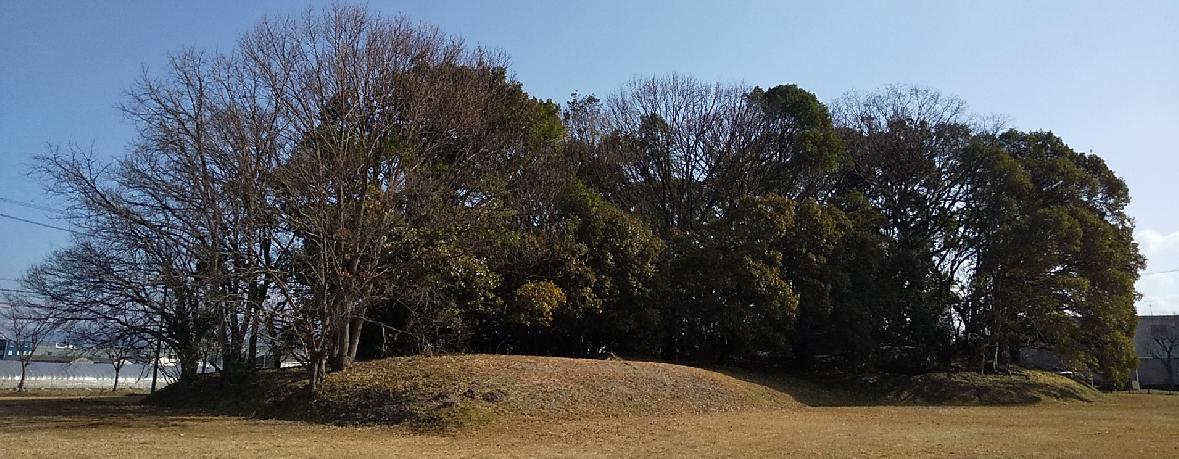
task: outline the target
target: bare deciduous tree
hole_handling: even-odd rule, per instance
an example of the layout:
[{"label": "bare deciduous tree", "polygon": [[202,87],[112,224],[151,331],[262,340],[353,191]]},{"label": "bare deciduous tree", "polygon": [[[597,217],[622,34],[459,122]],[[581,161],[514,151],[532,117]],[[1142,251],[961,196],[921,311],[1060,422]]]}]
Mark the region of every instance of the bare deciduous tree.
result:
[{"label": "bare deciduous tree", "polygon": [[115,322],[103,320],[91,320],[87,321],[70,323],[66,327],[71,344],[76,344],[82,348],[107,358],[114,372],[114,381],[111,388],[112,392],[118,390],[122,370],[127,362],[147,356],[149,348],[149,342],[145,340],[144,336]]},{"label": "bare deciduous tree", "polygon": [[757,143],[760,114],[757,106],[746,103],[751,88],[704,83],[685,76],[674,75],[632,81],[626,88],[608,99],[605,105],[606,138],[602,139],[603,155],[616,165],[624,183],[617,196],[622,207],[642,209],[658,219],[664,228],[691,231],[726,204],[728,187],[721,184],[721,179],[738,167],[739,159]]},{"label": "bare deciduous tree", "polygon": [[241,55],[274,106],[283,161],[271,178],[280,213],[281,230],[292,237],[286,249],[292,274],[271,276],[290,314],[288,324],[300,338],[300,344],[316,384],[326,369],[341,370],[354,360],[367,309],[380,302],[427,297],[396,281],[415,246],[399,235],[408,227],[425,234],[459,234],[489,226],[509,189],[529,177],[519,172],[538,160],[533,125],[542,110],[506,73],[503,59],[493,52],[465,47],[460,40],[401,18],[385,19],[356,8],[333,8],[324,15],[264,23],[242,40]]},{"label": "bare deciduous tree", "polygon": [[6,304],[0,305],[0,337],[7,339],[16,350],[16,356],[20,364],[21,373],[16,390],[19,392],[24,391],[28,368],[31,363],[37,348],[59,327],[60,321],[47,313],[45,309],[37,306],[24,297],[8,296]]},{"label": "bare deciduous tree", "polygon": [[[25,287],[55,301],[57,311],[72,320],[112,320],[138,335],[162,340],[179,356],[184,377],[195,375],[204,351],[217,350],[216,366],[229,376],[255,367],[259,339],[302,357],[311,374],[313,392],[327,370],[346,369],[355,357],[369,308],[394,301],[412,305],[422,324],[456,316],[432,291],[439,283],[411,285],[406,269],[424,269],[420,259],[432,247],[456,248],[457,235],[503,226],[513,219],[518,226],[530,225],[545,191],[537,186],[550,175],[538,164],[552,163],[561,131],[554,106],[531,99],[509,76],[502,57],[403,18],[381,18],[360,8],[340,6],[294,18],[264,21],[242,38],[233,54],[213,55],[189,50],[173,55],[164,78],[145,75],[130,92],[122,110],[140,129],[133,151],[112,165],[101,165],[75,149],[50,151],[40,162],[50,190],[71,202],[69,217],[79,228],[75,246],[59,252],[27,275]],[[475,238],[463,239],[464,249],[478,246]]]}]

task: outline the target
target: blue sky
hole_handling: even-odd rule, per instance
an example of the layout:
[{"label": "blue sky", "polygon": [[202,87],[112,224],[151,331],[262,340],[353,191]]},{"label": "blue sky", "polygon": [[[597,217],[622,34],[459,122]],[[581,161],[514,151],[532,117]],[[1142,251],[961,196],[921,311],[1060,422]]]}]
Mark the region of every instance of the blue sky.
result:
[{"label": "blue sky", "polygon": [[[714,2],[702,1],[646,2],[632,0],[583,2],[545,1],[370,1],[370,8],[388,14],[403,13],[479,44],[508,51],[517,77],[533,95],[564,101],[571,92],[606,94],[636,76],[680,71],[703,79],[763,85],[797,83],[827,101],[851,90],[868,90],[892,83],[920,84],[965,98],[976,112],[1007,115],[1020,130],[1053,130],[1076,149],[1100,154],[1129,184],[1134,199],[1129,212],[1137,220],[1137,236],[1149,260],[1148,273],[1179,270],[1179,214],[1176,202],[1179,144],[1173,137],[1179,124],[1179,2],[942,2]],[[31,160],[51,143],[78,143],[110,157],[121,152],[135,133],[114,108],[142,69],[162,68],[168,54],[184,47],[229,50],[237,36],[263,16],[298,13],[310,4],[284,1],[116,2],[6,1],[0,12],[0,214],[55,224],[52,213],[13,204],[5,198],[54,208],[28,170]],[[0,217],[0,288],[15,288],[14,279],[51,250],[68,243],[68,233]],[[1179,313],[1179,274],[1147,274],[1139,284],[1141,313]]]}]

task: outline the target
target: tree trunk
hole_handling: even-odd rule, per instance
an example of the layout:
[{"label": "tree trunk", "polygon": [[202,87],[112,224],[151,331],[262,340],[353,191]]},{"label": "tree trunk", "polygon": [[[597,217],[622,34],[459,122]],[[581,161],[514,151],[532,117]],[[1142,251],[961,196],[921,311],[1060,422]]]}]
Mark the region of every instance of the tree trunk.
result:
[{"label": "tree trunk", "polygon": [[150,393],[155,393],[157,386],[158,372],[159,362],[161,351],[162,342],[157,339],[156,344],[154,355],[153,366],[152,379],[151,384]]},{"label": "tree trunk", "polygon": [[[248,360],[249,358],[248,366],[251,371],[258,367],[257,359],[258,355],[258,337],[260,333],[259,328],[262,326],[261,319],[263,307],[262,303],[265,301],[267,286],[263,283],[255,282],[251,284],[249,293],[251,310],[249,323]],[[269,247],[265,243],[263,247]]]},{"label": "tree trunk", "polygon": [[180,363],[180,378],[186,380],[190,380],[198,375],[198,368],[201,359],[200,357],[201,353],[194,348],[176,349],[177,357]]},{"label": "tree trunk", "polygon": [[986,374],[986,366],[988,361],[987,357],[987,353],[986,342],[984,339],[978,339],[977,342],[978,343],[975,347],[977,351],[978,367],[978,373],[982,374]]},{"label": "tree trunk", "polygon": [[347,356],[349,365],[350,364],[355,361],[358,350],[361,333],[362,328],[364,324],[363,319],[356,318],[352,320],[349,327],[349,338]]},{"label": "tree trunk", "polygon": [[353,340],[350,332],[352,328],[352,321],[348,319],[341,319],[336,322],[337,333],[330,354],[328,363],[330,371],[341,371],[349,367],[352,362],[352,355],[350,352]]},{"label": "tree trunk", "polygon": [[345,329],[338,333],[329,352],[328,360],[327,364],[330,371],[340,371],[346,368],[346,351],[347,333]]},{"label": "tree trunk", "polygon": [[115,366],[114,369],[115,374],[114,375],[114,381],[112,389],[112,393],[113,392],[117,391],[118,387],[121,370],[121,366]]},{"label": "tree trunk", "polygon": [[1167,385],[1168,389],[1173,390],[1175,389],[1175,375],[1173,361],[1169,354],[1164,362],[1164,367],[1167,374]]},{"label": "tree trunk", "polygon": [[[225,324],[223,318],[221,326],[218,329],[218,339],[220,342],[222,363],[221,368],[223,372],[222,378],[234,379],[241,372],[243,368],[241,352],[241,344],[237,337],[236,328],[236,324]],[[222,311],[227,310],[223,306]]]},{"label": "tree trunk", "polygon": [[1008,360],[1009,364],[1016,365],[1022,365],[1022,348],[1018,342],[1014,340],[1008,342]]},{"label": "tree trunk", "polygon": [[[218,303],[216,310],[218,315],[221,316],[218,322],[215,335],[219,348],[221,359],[221,366],[228,373],[236,369],[235,359],[230,355],[231,347],[229,336],[228,326],[225,322],[227,318],[226,308],[223,303]],[[225,380],[225,375],[222,375],[222,379]],[[202,360],[207,360],[207,358],[202,358]]]},{"label": "tree trunk", "polygon": [[257,360],[258,354],[258,329],[259,325],[258,314],[256,311],[250,327],[250,335],[248,343],[248,369],[253,370],[258,366]]},{"label": "tree trunk", "polygon": [[310,375],[309,388],[309,397],[314,400],[325,377],[326,367],[325,356],[319,353],[315,353],[311,357],[309,364]]},{"label": "tree trunk", "polygon": [[671,317],[666,323],[666,328],[664,331],[664,337],[661,352],[661,357],[665,360],[674,362],[678,360],[679,355],[678,350],[678,336],[680,329],[678,307],[673,306],[671,312]]},{"label": "tree trunk", "polygon": [[380,333],[380,342],[379,346],[377,350],[377,356],[381,358],[386,357],[387,341],[387,334],[385,326],[379,327]]},{"label": "tree trunk", "polygon": [[993,345],[992,357],[991,366],[991,372],[997,374],[999,371],[999,360],[1001,353],[1001,342],[999,339],[995,339]]},{"label": "tree trunk", "polygon": [[29,362],[22,359],[21,364],[21,372],[17,387],[17,392],[23,392],[26,379],[27,369]]},{"label": "tree trunk", "polygon": [[991,338],[993,349],[991,350],[990,367],[991,372],[996,374],[999,372],[1000,364],[1000,356],[1002,353],[1002,349],[1004,342],[1001,332],[1001,323],[999,320],[999,311],[992,311],[992,323]]},{"label": "tree trunk", "polygon": [[272,366],[276,369],[281,368],[282,358],[286,356],[286,351],[283,347],[283,339],[279,337],[279,333],[273,317],[266,319],[266,328],[268,332],[267,341],[269,345],[269,351],[272,358]]}]

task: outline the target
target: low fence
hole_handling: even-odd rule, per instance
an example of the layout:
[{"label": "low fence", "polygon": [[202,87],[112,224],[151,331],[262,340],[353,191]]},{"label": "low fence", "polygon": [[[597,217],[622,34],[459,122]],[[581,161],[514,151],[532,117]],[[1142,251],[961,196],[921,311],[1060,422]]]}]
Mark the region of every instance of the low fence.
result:
[{"label": "low fence", "polygon": [[[114,386],[115,372],[113,366],[108,363],[77,363],[31,362],[27,370],[25,387],[29,389],[110,389]],[[152,372],[152,365],[126,363],[119,374],[119,388],[134,388],[147,389],[151,388]],[[0,389],[15,389],[20,379],[21,370],[19,361],[11,360],[0,360]],[[161,366],[157,386],[162,387],[174,380],[175,366]]]}]

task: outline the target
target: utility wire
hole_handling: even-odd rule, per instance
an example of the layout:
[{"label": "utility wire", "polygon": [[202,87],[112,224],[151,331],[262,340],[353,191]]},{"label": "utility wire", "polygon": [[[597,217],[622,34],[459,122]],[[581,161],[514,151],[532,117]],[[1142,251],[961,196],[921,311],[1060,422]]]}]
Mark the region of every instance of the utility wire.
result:
[{"label": "utility wire", "polygon": [[1140,274],[1143,276],[1153,275],[1164,274],[1179,273],[1179,269],[1171,269],[1173,270],[1157,271],[1151,272],[1147,272]]},{"label": "utility wire", "polygon": [[26,290],[18,289],[0,288],[0,292],[19,293],[30,294],[34,294],[37,293],[32,291]]},{"label": "utility wire", "polygon": [[70,229],[45,223],[18,217],[3,213],[0,213],[0,217],[5,218],[25,223],[31,224],[61,231],[63,231],[81,235],[83,233]]},{"label": "utility wire", "polygon": [[3,202],[32,209],[40,210],[53,213],[59,214],[62,212],[59,210],[27,202],[1,197],[0,198],[0,202]]}]

